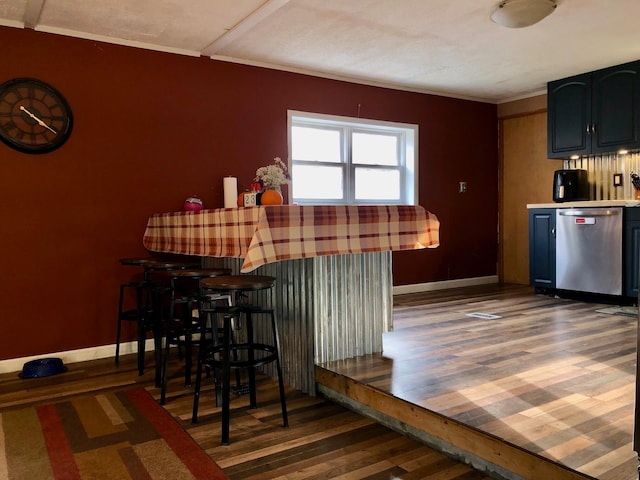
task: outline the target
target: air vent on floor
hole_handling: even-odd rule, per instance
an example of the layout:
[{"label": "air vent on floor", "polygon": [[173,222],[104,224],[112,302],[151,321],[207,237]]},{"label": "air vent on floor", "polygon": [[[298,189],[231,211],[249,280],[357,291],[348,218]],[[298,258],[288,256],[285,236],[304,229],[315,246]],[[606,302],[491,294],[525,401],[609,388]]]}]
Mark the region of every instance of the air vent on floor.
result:
[{"label": "air vent on floor", "polygon": [[475,313],[471,313],[467,314],[467,316],[485,319],[497,319],[502,318],[501,316],[492,314],[477,312],[473,312]]}]

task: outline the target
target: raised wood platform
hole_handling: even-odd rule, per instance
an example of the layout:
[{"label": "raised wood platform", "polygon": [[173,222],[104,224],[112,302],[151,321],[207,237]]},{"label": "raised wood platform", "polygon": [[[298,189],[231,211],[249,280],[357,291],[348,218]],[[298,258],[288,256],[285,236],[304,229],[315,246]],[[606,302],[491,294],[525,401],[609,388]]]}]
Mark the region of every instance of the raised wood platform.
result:
[{"label": "raised wood platform", "polygon": [[508,478],[509,472],[526,479],[565,479],[636,480],[638,460],[632,446],[635,376],[636,317],[596,312],[609,306],[534,295],[532,288],[517,286],[483,286],[395,297],[394,330],[384,336],[384,354],[328,363],[317,369],[317,380],[324,393],[412,435],[424,434],[423,440],[475,462],[484,462],[486,468]]}]

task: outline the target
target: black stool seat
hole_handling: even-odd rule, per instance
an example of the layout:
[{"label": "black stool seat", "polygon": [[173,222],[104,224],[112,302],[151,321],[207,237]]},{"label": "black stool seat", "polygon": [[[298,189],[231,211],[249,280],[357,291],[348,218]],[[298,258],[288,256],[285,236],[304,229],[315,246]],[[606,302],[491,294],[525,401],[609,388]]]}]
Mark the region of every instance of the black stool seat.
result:
[{"label": "black stool seat", "polygon": [[[262,290],[272,288],[276,279],[270,276],[248,275],[231,275],[204,279],[199,282],[204,291],[235,296],[236,304],[228,307],[213,306],[208,312],[214,315],[222,315],[223,321],[221,338],[214,332],[210,345],[201,344],[196,376],[192,422],[197,422],[198,407],[202,370],[203,366],[213,369],[217,380],[217,371],[222,373],[221,382],[216,381],[216,398],[220,382],[222,386],[222,429],[221,440],[223,445],[229,445],[230,405],[230,369],[247,369],[249,378],[250,408],[257,408],[255,375],[256,368],[274,362],[278,378],[283,427],[288,427],[288,422],[283,377],[280,363],[278,346],[279,342],[277,324],[273,309],[242,303],[243,292]],[[273,343],[259,342],[254,341],[254,316],[267,315],[270,321]],[[246,341],[236,341],[231,337],[232,319],[246,318]],[[217,326],[217,320],[213,319],[212,325]],[[206,321],[203,317],[200,321]]]}]

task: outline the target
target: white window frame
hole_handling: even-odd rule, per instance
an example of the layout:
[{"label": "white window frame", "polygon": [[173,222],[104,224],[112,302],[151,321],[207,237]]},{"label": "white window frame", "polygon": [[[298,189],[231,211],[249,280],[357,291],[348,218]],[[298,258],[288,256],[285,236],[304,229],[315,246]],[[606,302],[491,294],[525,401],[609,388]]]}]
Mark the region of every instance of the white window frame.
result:
[{"label": "white window frame", "polygon": [[[366,205],[370,204],[403,205],[417,205],[419,196],[418,185],[418,125],[405,123],[391,122],[289,110],[288,115],[288,168],[291,173],[295,164],[309,164],[323,166],[323,162],[314,162],[294,161],[292,154],[292,127],[297,126],[306,126],[316,128],[324,128],[341,131],[341,152],[344,182],[343,189],[345,196],[341,199],[303,199],[293,197],[293,188],[289,190],[292,203],[303,205],[333,204]],[[363,164],[354,165],[351,160],[350,150],[351,132],[378,133],[384,133],[398,137],[398,156],[400,164],[396,167],[372,165],[366,164],[365,168],[380,169],[398,168],[400,172],[401,194],[399,200],[390,201],[386,199],[355,200],[355,168]],[[326,162],[334,168],[338,165],[334,162]],[[292,183],[296,181],[293,177]]]}]

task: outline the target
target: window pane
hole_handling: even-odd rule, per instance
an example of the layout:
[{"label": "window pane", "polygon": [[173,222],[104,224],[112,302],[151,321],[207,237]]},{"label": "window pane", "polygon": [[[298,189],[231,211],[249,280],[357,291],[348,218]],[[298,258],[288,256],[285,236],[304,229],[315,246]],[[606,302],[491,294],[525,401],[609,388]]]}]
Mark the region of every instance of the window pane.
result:
[{"label": "window pane", "polygon": [[298,165],[293,165],[292,174],[292,187],[293,197],[297,199],[326,199],[339,200],[344,197],[343,188],[343,170],[341,167]]},{"label": "window pane", "polygon": [[352,158],[354,164],[394,166],[398,165],[398,148],[397,143],[398,139],[396,136],[357,132],[352,134]]},{"label": "window pane", "polygon": [[341,163],[341,149],[340,132],[336,130],[293,126],[292,129],[292,157],[294,161],[318,161],[336,163]]},{"label": "window pane", "polygon": [[400,172],[397,170],[383,169],[355,168],[355,194],[356,200],[400,200]]}]

